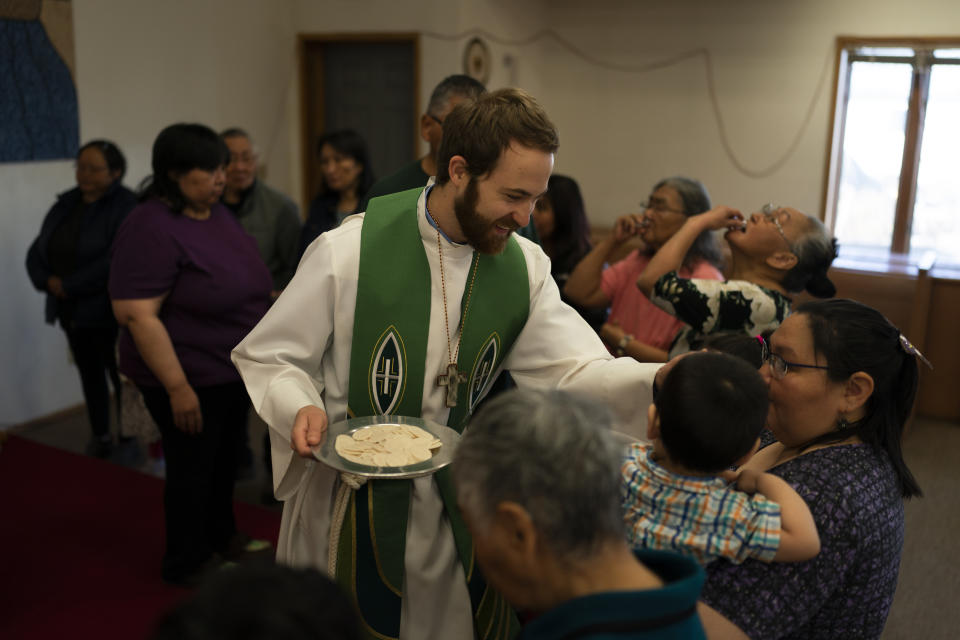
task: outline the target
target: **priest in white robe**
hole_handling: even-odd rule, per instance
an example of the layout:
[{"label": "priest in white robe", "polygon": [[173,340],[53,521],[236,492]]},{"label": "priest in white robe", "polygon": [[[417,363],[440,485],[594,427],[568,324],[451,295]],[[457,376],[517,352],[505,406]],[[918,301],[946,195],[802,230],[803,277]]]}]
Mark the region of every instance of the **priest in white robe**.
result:
[{"label": "priest in white robe", "polygon": [[[537,103],[520,90],[498,90],[474,103],[459,106],[445,121],[437,184],[416,193],[406,192],[407,220],[416,216],[417,243],[390,242],[392,256],[423,251],[428,269],[429,308],[422,386],[421,416],[446,425],[451,414],[449,387],[437,383],[457,360],[464,295],[467,312],[464,327],[471,329],[471,296],[486,272],[477,270],[477,254],[499,255],[509,244],[526,267],[515,272],[530,297],[524,323],[494,369],[462,385],[455,411],[470,412],[497,372],[507,369],[520,389],[562,389],[604,400],[617,417],[619,431],[640,439],[645,431],[651,384],[658,364],[641,364],[630,358],[613,358],[579,314],[561,301],[545,253],[536,245],[511,232],[527,223],[536,199],[543,195],[552,169],[557,134]],[[269,424],[276,498],[285,501],[277,557],[281,563],[327,570],[333,503],[341,482],[336,471],[312,459],[309,446],[317,443],[326,424],[347,419],[364,221],[375,217],[379,199],[374,199],[367,212],[347,219],[340,227],[320,236],[307,250],[293,279],[260,323],[232,353],[257,412]],[[433,475],[412,480],[403,569],[399,639],[473,638],[475,622],[463,564],[458,556],[448,513]],[[500,147],[492,162],[475,149],[492,143]],[[477,629],[477,637],[508,637],[505,629]],[[487,310],[499,306],[495,297],[472,300]],[[499,122],[498,134],[478,131]],[[366,637],[385,637],[364,625]],[[405,280],[413,288],[420,280],[413,275]]]}]

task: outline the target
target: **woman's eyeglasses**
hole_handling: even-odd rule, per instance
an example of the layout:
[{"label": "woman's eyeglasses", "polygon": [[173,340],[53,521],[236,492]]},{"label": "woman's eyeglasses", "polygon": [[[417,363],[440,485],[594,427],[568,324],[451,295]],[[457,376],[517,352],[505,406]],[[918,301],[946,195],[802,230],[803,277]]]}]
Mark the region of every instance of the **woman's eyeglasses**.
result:
[{"label": "woman's eyeglasses", "polygon": [[770,365],[771,373],[775,379],[780,380],[784,378],[791,367],[829,370],[831,367],[827,366],[803,364],[786,361],[778,355],[771,352],[767,343],[762,336],[756,336],[761,344],[761,363]]},{"label": "woman's eyeglasses", "polygon": [[638,203],[642,210],[646,211],[648,209],[657,213],[663,213],[667,212],[680,214],[684,214],[684,212],[680,210],[671,208],[662,202],[646,200]]},{"label": "woman's eyeglasses", "polygon": [[789,218],[790,214],[786,211],[774,204],[768,203],[763,206],[761,210],[764,219],[772,223],[787,245],[792,249],[792,243],[787,239],[780,220],[781,216]]}]

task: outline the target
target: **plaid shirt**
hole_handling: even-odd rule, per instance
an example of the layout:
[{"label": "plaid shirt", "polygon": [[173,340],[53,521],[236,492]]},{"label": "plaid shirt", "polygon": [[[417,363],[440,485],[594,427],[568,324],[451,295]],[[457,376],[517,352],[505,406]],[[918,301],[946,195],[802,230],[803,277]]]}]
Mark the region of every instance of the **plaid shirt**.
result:
[{"label": "plaid shirt", "polygon": [[693,556],[704,565],[721,556],[737,564],[751,558],[771,562],[779,547],[781,530],[780,506],[758,493],[751,495],[728,488],[722,479],[715,477],[693,477],[674,474],[651,459],[652,446],[638,443],[632,445],[622,467],[623,482],[621,490],[628,540],[634,547],[671,550]]}]

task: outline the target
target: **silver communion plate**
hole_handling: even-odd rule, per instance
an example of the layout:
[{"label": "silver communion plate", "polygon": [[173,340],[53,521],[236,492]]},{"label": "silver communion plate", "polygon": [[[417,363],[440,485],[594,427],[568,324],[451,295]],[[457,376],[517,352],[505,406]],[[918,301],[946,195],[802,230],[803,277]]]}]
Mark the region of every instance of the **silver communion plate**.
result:
[{"label": "silver communion plate", "polygon": [[[321,462],[339,471],[369,478],[390,479],[407,479],[430,475],[450,464],[460,436],[456,431],[448,427],[427,419],[412,417],[389,415],[352,418],[329,425],[319,444],[312,447],[315,458]],[[442,445],[429,460],[411,465],[392,467],[368,466],[345,459],[336,452],[335,441],[339,435],[352,435],[357,431],[377,425],[406,425],[420,427],[440,440]]]}]

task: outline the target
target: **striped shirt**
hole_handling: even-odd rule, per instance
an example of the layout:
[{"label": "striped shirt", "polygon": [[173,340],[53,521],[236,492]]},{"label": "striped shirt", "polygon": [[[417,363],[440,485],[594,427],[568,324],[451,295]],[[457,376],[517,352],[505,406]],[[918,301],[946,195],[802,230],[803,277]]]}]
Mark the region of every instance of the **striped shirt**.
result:
[{"label": "striped shirt", "polygon": [[622,467],[621,496],[628,539],[633,547],[669,550],[691,555],[704,565],[721,556],[737,564],[749,558],[771,562],[779,547],[781,531],[780,506],[759,493],[751,495],[728,488],[722,478],[683,476],[670,472],[652,459],[650,445],[637,443],[632,445]]}]

